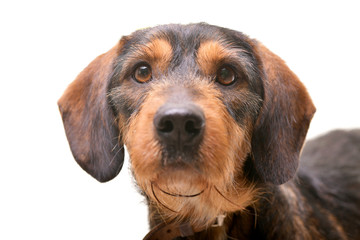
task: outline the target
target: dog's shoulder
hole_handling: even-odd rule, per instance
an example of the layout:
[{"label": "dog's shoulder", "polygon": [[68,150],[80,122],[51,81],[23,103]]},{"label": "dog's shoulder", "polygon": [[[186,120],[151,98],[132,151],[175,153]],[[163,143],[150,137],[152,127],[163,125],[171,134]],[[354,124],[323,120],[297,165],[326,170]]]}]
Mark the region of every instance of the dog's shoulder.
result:
[{"label": "dog's shoulder", "polygon": [[313,193],[317,193],[319,199],[328,197],[334,199],[334,204],[340,205],[346,201],[346,206],[341,206],[349,208],[349,203],[355,204],[354,209],[360,215],[360,129],[354,130],[337,130],[309,141],[306,143],[301,156],[301,162],[297,177],[298,183],[301,188],[313,188]]},{"label": "dog's shoulder", "polygon": [[[273,185],[267,185],[266,192],[260,202],[258,210],[261,214],[258,215],[256,239],[286,239],[290,236],[296,236],[300,239],[342,239],[359,239],[360,232],[358,228],[360,221],[360,130],[343,131],[345,130],[337,130],[307,142],[303,149],[299,168],[296,176],[291,180],[279,186]],[[329,230],[324,232],[324,228]]]},{"label": "dog's shoulder", "polygon": [[360,182],[360,129],[356,129],[352,130],[336,130],[307,142],[306,143],[302,152],[301,156],[300,173],[305,171],[308,172],[315,172],[319,176],[326,179],[339,177],[343,179],[347,176],[350,178],[354,178],[354,181]]},{"label": "dog's shoulder", "polygon": [[342,234],[352,237],[359,236],[360,230],[356,230],[360,223],[360,129],[356,130],[337,130],[309,141],[305,145],[302,153],[300,166],[297,176],[294,181],[296,188],[300,190],[302,197],[308,204],[307,205],[312,209],[313,217],[310,217],[309,221],[313,218],[322,220],[316,222],[319,224],[326,224],[334,229],[333,233],[329,230],[328,237],[335,236],[345,239]]}]

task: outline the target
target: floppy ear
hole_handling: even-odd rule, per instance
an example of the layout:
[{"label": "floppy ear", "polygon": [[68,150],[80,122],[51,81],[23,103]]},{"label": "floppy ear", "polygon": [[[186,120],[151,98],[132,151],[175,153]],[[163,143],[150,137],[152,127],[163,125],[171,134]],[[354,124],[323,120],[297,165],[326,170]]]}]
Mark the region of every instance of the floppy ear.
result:
[{"label": "floppy ear", "polygon": [[115,118],[108,103],[106,94],[113,67],[114,61],[118,55],[120,43],[108,52],[98,57],[86,67],[68,87],[58,102],[59,107],[67,136],[73,156],[81,167],[100,182],[108,181],[115,177],[120,171],[123,165],[124,151]]},{"label": "floppy ear", "polygon": [[276,184],[281,184],[291,179],[296,172],[299,162],[299,157],[310,122],[315,112],[315,108],[309,95],[303,84],[299,80],[295,74],[287,67],[283,60],[259,43],[255,48],[263,67],[264,77],[263,75],[264,99],[263,106],[254,128],[252,140],[252,152],[257,173],[264,182],[270,182]]}]

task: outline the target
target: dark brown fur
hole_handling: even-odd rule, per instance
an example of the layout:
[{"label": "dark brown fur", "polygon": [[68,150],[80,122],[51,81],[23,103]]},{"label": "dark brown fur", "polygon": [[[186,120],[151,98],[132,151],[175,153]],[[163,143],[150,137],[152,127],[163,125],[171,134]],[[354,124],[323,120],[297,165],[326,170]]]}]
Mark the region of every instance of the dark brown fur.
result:
[{"label": "dark brown fur", "polygon": [[[59,101],[59,105],[70,146],[76,160],[84,170],[100,181],[108,181],[115,177],[121,169],[124,155],[123,144],[128,148],[133,174],[141,192],[145,195],[149,205],[151,228],[164,222],[188,223],[196,232],[193,238],[198,239],[359,239],[359,194],[352,195],[347,192],[330,191],[333,181],[316,177],[301,168],[296,176],[300,153],[315,108],[304,86],[283,61],[260,43],[238,32],[205,24],[167,25],[138,31],[129,36],[122,38],[118,45],[92,62],[68,88]],[[203,112],[205,125],[200,143],[189,147],[182,152],[172,150],[160,139],[154,126],[154,118],[162,106],[195,106]],[[225,66],[235,73],[236,81],[227,86],[216,81],[218,70]],[[150,81],[142,83],[134,79],[134,71],[144,64],[151,68],[152,77]],[[354,183],[345,186],[352,191],[359,187],[359,175],[355,174],[349,181]],[[211,228],[218,216],[226,213],[224,226]],[[359,167],[358,154],[353,156],[354,167]],[[312,162],[313,155],[305,150],[304,155]],[[360,143],[359,135],[354,135],[354,142]],[[349,214],[336,214],[338,208]],[[346,133],[338,137],[347,138]]]}]

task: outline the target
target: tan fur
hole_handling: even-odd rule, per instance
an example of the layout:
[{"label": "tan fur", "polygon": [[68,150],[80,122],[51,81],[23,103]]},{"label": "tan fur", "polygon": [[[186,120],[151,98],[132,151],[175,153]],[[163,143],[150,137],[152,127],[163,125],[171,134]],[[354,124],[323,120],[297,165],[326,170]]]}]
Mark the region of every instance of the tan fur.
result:
[{"label": "tan fur", "polygon": [[137,57],[151,63],[153,69],[157,69],[161,72],[163,73],[167,68],[169,63],[172,58],[172,54],[173,54],[172,48],[169,42],[166,40],[159,38],[155,38],[147,44],[145,45],[140,46],[137,52],[138,52],[138,56]]},{"label": "tan fur", "polygon": [[[262,203],[262,183],[283,184],[294,176],[298,162],[298,155],[315,109],[304,86],[281,59],[261,44],[244,36],[244,48],[221,37],[198,39],[189,38],[189,45],[179,39],[174,54],[171,43],[161,34],[151,34],[143,40],[136,38],[132,42],[132,36],[125,37],[111,50],[95,59],[68,88],[59,102],[66,132],[74,157],[87,172],[100,181],[109,181],[120,172],[124,159],[123,144],[127,146],[130,157],[133,174],[137,183],[146,196],[150,207],[150,222],[153,228],[158,223],[174,221],[181,223],[188,222],[201,239],[228,239],[228,236],[241,238],[256,229],[258,203]],[[193,146],[196,152],[190,152],[195,159],[175,159],[179,165],[166,164],[166,143],[159,141],[160,135],[154,127],[154,116],[165,103],[178,104],[184,101],[199,108],[204,115],[205,128],[201,129],[201,140]],[[296,234],[295,239],[321,238],[315,218],[308,227],[305,212],[311,212],[302,202],[299,190],[294,185],[283,185],[279,190],[289,208],[289,213],[275,212],[277,218],[287,225],[280,233]],[[216,75],[222,67],[235,67],[236,82],[225,91]],[[141,63],[150,66],[153,79],[141,85],[133,79],[134,70]],[[319,211],[328,215],[334,229],[346,240],[346,233],[330,212],[318,205]],[[224,226],[215,228],[210,227],[221,213],[227,215]],[[279,229],[272,227],[267,236],[277,234]],[[287,224],[290,213],[292,222]],[[249,182],[254,178],[257,183]]]},{"label": "tan fur", "polygon": [[[194,102],[204,110],[206,124],[204,138],[199,151],[199,167],[189,166],[179,169],[171,169],[161,166],[161,150],[160,145],[154,136],[153,116],[166,100],[164,91],[172,86],[168,83],[161,83],[153,86],[136,117],[130,120],[125,140],[132,162],[132,169],[138,184],[158,207],[162,210],[163,218],[182,221],[186,217],[195,228],[204,228],[213,222],[219,214],[243,209],[251,203],[255,193],[254,187],[240,177],[241,168],[250,147],[247,130],[240,128],[229,114],[218,97],[220,93],[210,81],[198,79],[191,88],[197,90],[202,94]],[[163,191],[175,194],[191,195],[204,192],[198,196],[190,198],[182,197],[175,197],[167,195]]]},{"label": "tan fur", "polygon": [[230,55],[231,57],[231,51],[216,41],[206,41],[200,45],[199,50],[198,48],[197,59],[198,63],[201,68],[206,75],[213,75],[217,69],[218,65],[221,64],[224,59],[229,58]]},{"label": "tan fur", "polygon": [[197,62],[200,67],[205,75],[215,75],[217,70],[225,63],[229,60],[237,61],[241,65],[246,68],[249,63],[238,53],[246,53],[245,50],[236,49],[236,51],[233,50],[231,45],[212,40],[206,41],[201,44],[198,50],[197,55]]}]

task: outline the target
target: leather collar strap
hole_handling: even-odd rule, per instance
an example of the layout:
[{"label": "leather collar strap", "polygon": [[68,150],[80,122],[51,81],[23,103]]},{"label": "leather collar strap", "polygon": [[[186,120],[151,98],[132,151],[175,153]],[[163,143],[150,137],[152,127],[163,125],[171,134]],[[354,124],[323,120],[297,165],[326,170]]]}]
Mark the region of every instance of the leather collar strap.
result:
[{"label": "leather collar strap", "polygon": [[[143,239],[144,240],[173,240],[174,238],[181,237],[189,237],[194,236],[194,234],[203,230],[199,229],[195,229],[188,223],[179,224],[175,223],[165,224],[167,223],[163,222],[151,230]],[[222,226],[224,221],[225,215],[219,215],[216,220],[212,227],[220,227]]]},{"label": "leather collar strap", "polygon": [[144,240],[172,240],[177,237],[189,237],[194,235],[194,231],[190,224],[188,223],[181,224],[171,223],[172,224],[161,223],[151,230],[143,239]]}]

